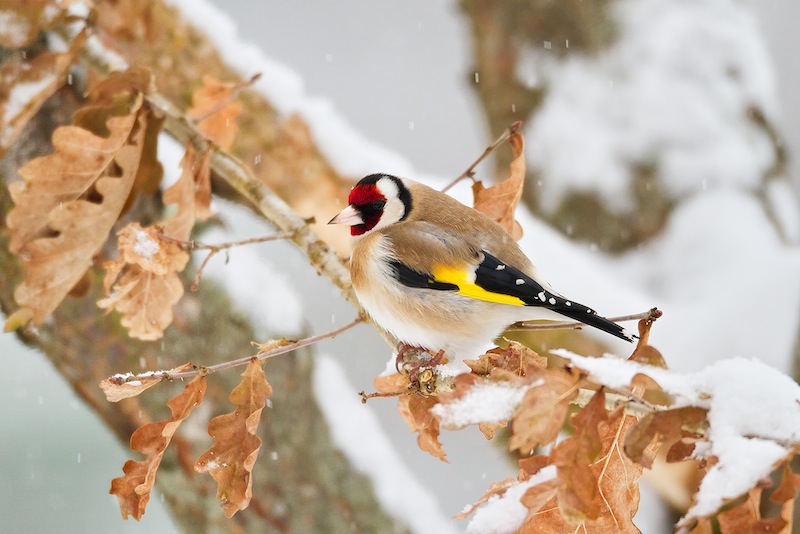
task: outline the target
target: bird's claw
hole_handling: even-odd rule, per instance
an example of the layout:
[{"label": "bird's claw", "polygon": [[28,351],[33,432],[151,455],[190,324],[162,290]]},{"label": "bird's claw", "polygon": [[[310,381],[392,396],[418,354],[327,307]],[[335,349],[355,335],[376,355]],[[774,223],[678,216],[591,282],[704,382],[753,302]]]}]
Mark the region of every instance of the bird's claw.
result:
[{"label": "bird's claw", "polygon": [[419,378],[421,372],[427,369],[435,367],[446,361],[445,356],[445,350],[440,350],[434,354],[429,350],[402,343],[397,344],[397,354],[395,362],[395,366],[398,373],[407,375],[409,380],[413,382]]}]

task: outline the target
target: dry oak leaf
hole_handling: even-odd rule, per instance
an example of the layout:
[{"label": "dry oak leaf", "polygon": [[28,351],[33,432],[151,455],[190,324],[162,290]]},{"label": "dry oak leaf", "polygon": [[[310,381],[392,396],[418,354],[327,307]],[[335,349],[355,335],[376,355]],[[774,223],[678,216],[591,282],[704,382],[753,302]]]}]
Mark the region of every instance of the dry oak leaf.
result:
[{"label": "dry oak leaf", "polygon": [[104,283],[108,297],[99,301],[98,306],[108,311],[115,310],[121,314],[121,324],[127,328],[131,337],[146,340],[160,339],[173,318],[172,307],[184,293],[183,285],[177,273],[183,270],[190,256],[174,243],[163,240],[157,227],[142,228],[138,223],[131,223],[118,232],[120,256],[116,261],[105,263],[106,273]]},{"label": "dry oak leaf", "polygon": [[207,172],[211,172],[208,166],[208,152],[201,155],[199,161],[191,144],[187,144],[186,152],[180,163],[182,174],[177,182],[163,192],[163,200],[165,204],[174,204],[177,208],[176,213],[171,217],[159,225],[163,228],[163,233],[172,238],[180,240],[188,240],[196,219],[196,186],[198,178],[198,171],[205,167]]},{"label": "dry oak leaf", "polygon": [[[75,125],[101,136],[105,136],[105,124],[109,117],[123,113],[130,99],[138,93],[148,94],[156,90],[153,74],[147,69],[140,67],[133,67],[125,71],[116,72],[102,80],[90,90],[86,97],[89,103],[74,113],[73,120]],[[147,109],[147,128],[144,135],[144,145],[138,171],[132,187],[137,194],[152,195],[158,192],[164,173],[164,168],[158,160],[158,136],[165,119]],[[137,196],[130,195],[125,212]]]},{"label": "dry oak leaf", "polygon": [[[107,135],[106,122],[110,117],[126,113],[131,101],[140,93],[148,94],[156,90],[154,78],[150,71],[141,67],[133,67],[125,71],[116,72],[103,79],[88,92],[86,99],[88,103],[74,113],[73,124],[90,131],[99,136],[103,137]],[[144,137],[142,155],[133,188],[137,194],[154,195],[159,189],[163,176],[163,168],[157,156],[158,138],[164,119],[151,111],[148,107],[143,110],[147,115],[147,125]],[[130,195],[125,211],[133,202],[135,195]]]},{"label": "dry oak leaf", "polygon": [[726,533],[733,532],[792,534],[794,504],[800,484],[800,476],[792,471],[791,464],[795,454],[790,454],[779,468],[782,472],[780,485],[770,494],[769,501],[780,504],[779,517],[763,517],[762,512],[774,512],[764,505],[763,490],[771,486],[770,479],[762,481],[746,493],[736,498],[728,500],[712,517],[683,518],[679,524],[691,534],[702,534],[714,532]]},{"label": "dry oak leaf", "polygon": [[138,95],[129,114],[108,119],[109,137],[101,138],[83,129],[72,126],[60,127],[53,134],[54,153],[33,160],[19,170],[23,180],[10,184],[9,189],[15,205],[7,217],[7,225],[11,232],[10,250],[19,256],[26,268],[25,279],[15,292],[16,303],[33,309],[33,322],[40,325],[82,277],[90,265],[92,257],[99,252],[128,198],[142,153],[142,140],[146,126],[144,115],[140,112],[143,98]]},{"label": "dry oak leaf", "polygon": [[131,516],[138,520],[143,516],[155,481],[156,473],[166,449],[179,426],[202,400],[206,389],[205,376],[197,376],[186,386],[182,392],[167,403],[173,415],[168,419],[143,425],[136,430],[131,437],[130,443],[131,449],[139,451],[147,456],[143,461],[128,460],[123,467],[124,476],[112,479],[110,493],[117,496],[123,520]]},{"label": "dry oak leaf", "polygon": [[102,380],[99,385],[109,402],[117,402],[124,399],[137,396],[147,390],[164,380],[173,373],[184,372],[193,368],[193,364],[190,362],[179,367],[165,371],[142,373],[135,376],[131,374],[117,375]]},{"label": "dry oak leaf", "polygon": [[439,440],[440,426],[438,418],[431,412],[431,408],[439,402],[438,398],[413,395],[405,395],[398,398],[398,410],[413,432],[418,432],[418,445],[422,450],[443,461],[447,462],[445,453]]},{"label": "dry oak leaf", "polygon": [[233,100],[240,86],[237,84],[220,82],[206,74],[203,78],[203,85],[194,92],[192,99],[192,107],[187,110],[187,115],[195,121],[199,130],[204,133],[207,137],[226,151],[230,150],[238,130],[236,123],[236,119],[242,111],[241,105]]},{"label": "dry oak leaf", "polygon": [[575,397],[580,386],[580,376],[565,369],[555,369],[551,370],[541,369],[540,373],[543,383],[528,390],[518,408],[512,420],[512,433],[509,443],[509,450],[519,450],[523,455],[531,453],[537,446],[553,441],[561,430],[568,413],[570,403]]},{"label": "dry oak leaf", "polygon": [[521,198],[525,179],[526,169],[524,151],[524,137],[519,133],[512,133],[508,139],[513,151],[514,158],[510,165],[509,177],[504,181],[485,189],[481,181],[477,181],[473,184],[474,208],[502,226],[514,240],[519,240],[523,233],[521,225],[514,218],[514,212]]},{"label": "dry oak leaf", "polygon": [[104,37],[110,41],[126,42],[133,41],[147,42],[156,40],[160,36],[156,33],[153,12],[156,6],[151,2],[143,2],[139,0],[117,0],[113,2],[96,2],[97,27],[104,33]]},{"label": "dry oak leaf", "polygon": [[[683,429],[690,428],[697,428],[707,423],[707,410],[696,407],[684,407],[675,409],[651,412],[640,419],[626,434],[624,442],[624,449],[627,456],[644,467],[650,468],[656,452],[661,445],[670,447],[690,432]],[[647,450],[653,441],[657,442],[654,450]]]},{"label": "dry oak leaf", "polygon": [[529,509],[529,517],[519,532],[524,533],[542,532],[571,533],[577,531],[598,534],[612,532],[633,534],[640,532],[631,520],[638,509],[639,497],[638,482],[643,469],[626,457],[621,450],[620,440],[636,418],[625,415],[621,407],[609,415],[604,409],[605,397],[601,389],[586,407],[572,418],[576,433],[557,446],[551,455],[551,460],[558,468],[557,479],[530,488],[521,500]]},{"label": "dry oak leaf", "polygon": [[510,488],[521,482],[528,480],[531,476],[537,473],[544,467],[549,465],[549,458],[541,455],[536,455],[519,460],[520,468],[520,472],[518,478],[507,478],[501,481],[492,483],[484,494],[474,503],[465,507],[463,511],[456,515],[453,519],[464,519],[473,513],[476,509],[496,495],[501,496]]},{"label": "dry oak leaf", "polygon": [[795,503],[800,485],[800,476],[792,470],[791,463],[787,462],[783,467],[780,485],[775,489],[770,496],[770,501],[781,505],[781,510],[780,514],[786,525],[780,534],[791,534],[793,525]]},{"label": "dry oak leaf", "polygon": [[257,429],[266,400],[272,393],[272,389],[268,382],[260,361],[253,357],[242,375],[242,381],[232,390],[229,399],[237,407],[234,412],[218,416],[211,420],[208,427],[209,435],[215,440],[213,446],[199,457],[194,468],[199,472],[209,472],[218,484],[217,496],[226,515],[230,518],[238,511],[247,508],[252,497],[252,471],[262,444],[257,435]]},{"label": "dry oak leaf", "polygon": [[633,523],[633,518],[637,512],[640,498],[639,483],[643,470],[641,466],[631,461],[622,450],[621,441],[631,426],[636,421],[636,417],[624,415],[624,408],[618,408],[610,416],[607,422],[600,425],[600,433],[602,445],[601,457],[592,467],[598,489],[600,515],[589,524],[592,531],[600,532],[639,533],[638,529]]},{"label": "dry oak leaf", "polygon": [[497,369],[521,377],[527,376],[529,367],[534,370],[546,368],[548,359],[541,356],[532,349],[516,341],[509,340],[507,348],[496,347],[488,351],[476,360],[464,360],[471,369],[473,374],[482,375],[491,375],[499,379]]},{"label": "dry oak leaf", "polygon": [[194,176],[194,190],[195,200],[194,215],[196,219],[204,221],[211,217],[213,213],[211,207],[211,173],[210,150],[206,149],[200,157],[195,159],[192,169]]},{"label": "dry oak leaf", "polygon": [[99,136],[104,137],[108,135],[106,124],[109,118],[126,114],[131,102],[135,99],[136,95],[152,93],[156,90],[153,74],[149,70],[139,67],[134,67],[124,71],[116,72],[102,79],[87,92],[86,99],[87,103],[73,114],[73,124],[89,131]]},{"label": "dry oak leaf", "polygon": [[754,487],[741,499],[737,499],[733,505],[726,506],[715,516],[721,533],[775,533],[784,532],[790,534],[791,530],[785,530],[787,523],[783,518],[763,518],[761,513],[762,487]]},{"label": "dry oak leaf", "polygon": [[577,524],[587,519],[595,519],[600,512],[596,497],[598,492],[597,481],[592,471],[591,467],[602,453],[602,439],[600,433],[600,425],[608,422],[608,414],[605,408],[605,394],[601,388],[592,398],[589,403],[570,419],[575,431],[570,437],[557,444],[550,455],[552,464],[557,467],[559,484],[558,503],[561,515],[569,524]]},{"label": "dry oak leaf", "polygon": [[458,514],[452,517],[455,519],[464,519],[471,515],[474,511],[493,497],[497,495],[502,495],[511,487],[515,485],[519,482],[516,478],[510,477],[498,482],[492,483],[484,494],[475,502],[467,506]]},{"label": "dry oak leaf", "polygon": [[121,324],[129,329],[129,336],[145,340],[160,339],[173,319],[173,307],[185,291],[178,275],[185,267],[190,255],[171,239],[164,239],[165,235],[178,240],[187,240],[194,224],[195,193],[194,150],[189,146],[181,162],[183,172],[178,181],[165,191],[163,197],[165,204],[177,205],[177,212],[170,218],[158,225],[143,228],[137,223],[131,223],[118,232],[119,257],[115,261],[106,263],[105,290],[108,297],[99,301],[98,306],[107,310],[116,310],[122,315]]}]

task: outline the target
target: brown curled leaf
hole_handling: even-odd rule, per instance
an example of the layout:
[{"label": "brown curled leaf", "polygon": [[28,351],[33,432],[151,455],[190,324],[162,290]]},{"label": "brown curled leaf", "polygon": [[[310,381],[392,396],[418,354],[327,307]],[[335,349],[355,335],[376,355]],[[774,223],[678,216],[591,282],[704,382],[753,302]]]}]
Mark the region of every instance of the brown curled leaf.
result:
[{"label": "brown curled leaf", "polygon": [[514,155],[509,171],[509,176],[506,180],[488,188],[484,188],[482,182],[476,181],[473,185],[474,209],[484,214],[502,226],[514,240],[519,240],[522,236],[522,226],[514,219],[514,212],[521,198],[524,184],[526,171],[524,151],[524,137],[517,132],[510,135],[508,140],[511,145]]},{"label": "brown curled leaf", "polygon": [[206,74],[203,78],[203,85],[196,90],[192,98],[192,107],[186,112],[197,124],[197,128],[224,150],[230,150],[238,130],[236,119],[242,111],[241,105],[233,100],[240,86],[236,84],[219,82]]},{"label": "brown curled leaf", "polygon": [[112,479],[109,493],[117,496],[123,520],[131,516],[138,520],[144,515],[156,478],[156,474],[164,453],[179,426],[202,400],[206,389],[205,376],[196,376],[184,389],[181,393],[168,402],[173,416],[165,420],[146,424],[138,428],[131,437],[130,443],[131,449],[141,452],[147,457],[141,461],[128,460],[123,467],[124,476]]},{"label": "brown curled leaf", "polygon": [[253,357],[242,375],[242,380],[231,392],[229,399],[236,407],[233,412],[215,417],[209,422],[208,433],[214,440],[212,447],[200,456],[195,465],[197,472],[208,472],[218,484],[217,496],[226,515],[230,518],[238,511],[247,508],[252,497],[252,471],[262,444],[257,435],[257,430],[267,398],[272,395],[272,388],[268,382],[260,361]]},{"label": "brown curled leaf", "polygon": [[164,380],[168,375],[189,370],[193,368],[193,364],[189,362],[179,367],[163,372],[157,372],[143,373],[136,376],[129,375],[116,375],[105,379],[100,382],[99,386],[106,396],[106,399],[110,402],[117,402],[124,399],[137,396],[147,390]]},{"label": "brown curled leaf", "polygon": [[93,257],[101,248],[123,208],[130,193],[142,153],[145,115],[140,112],[143,100],[140,94],[133,104],[129,114],[108,119],[109,137],[102,138],[75,126],[60,127],[53,134],[54,153],[34,159],[19,170],[23,180],[10,185],[9,189],[15,206],[6,218],[11,236],[10,249],[21,258],[26,270],[25,279],[15,292],[16,303],[33,309],[33,324],[41,324],[83,276]]},{"label": "brown curled leaf", "polygon": [[178,181],[164,192],[164,203],[178,206],[173,216],[159,224],[143,228],[137,223],[131,223],[118,232],[119,259],[106,264],[105,290],[108,297],[99,301],[98,306],[107,310],[115,310],[122,315],[121,324],[129,329],[129,336],[144,340],[154,340],[162,338],[165,329],[173,322],[173,307],[185,291],[178,275],[188,263],[189,255],[174,239],[184,241],[188,239],[195,222],[195,153],[190,144],[181,162],[182,174]]},{"label": "brown curled leaf", "polygon": [[418,433],[418,445],[424,451],[441,460],[446,462],[446,455],[439,440],[440,425],[438,418],[430,411],[439,401],[437,397],[425,397],[413,395],[405,395],[398,398],[398,409],[412,431]]}]

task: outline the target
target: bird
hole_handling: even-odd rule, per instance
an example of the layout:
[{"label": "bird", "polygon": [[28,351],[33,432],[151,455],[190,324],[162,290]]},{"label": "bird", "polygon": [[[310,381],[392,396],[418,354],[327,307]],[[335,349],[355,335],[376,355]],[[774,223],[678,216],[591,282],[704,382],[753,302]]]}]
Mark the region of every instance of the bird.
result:
[{"label": "bird", "polygon": [[382,173],[365,176],[352,187],[348,199],[349,205],[330,220],[329,224],[349,225],[353,243],[350,266],[352,284],[359,302],[375,323],[398,339],[398,359],[401,348],[416,348],[447,356],[447,361],[477,358],[511,324],[528,320],[575,320],[632,343],[634,337],[621,326],[599,315],[592,309],[557,293],[541,277],[535,266],[506,231],[495,221],[448,195],[418,182]]}]

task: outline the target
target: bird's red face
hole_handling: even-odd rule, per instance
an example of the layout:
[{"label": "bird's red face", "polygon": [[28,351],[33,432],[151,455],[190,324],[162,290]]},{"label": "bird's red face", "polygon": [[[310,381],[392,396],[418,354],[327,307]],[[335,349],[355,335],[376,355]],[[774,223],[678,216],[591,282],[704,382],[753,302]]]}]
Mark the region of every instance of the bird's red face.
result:
[{"label": "bird's red face", "polygon": [[348,199],[350,206],[360,215],[363,222],[355,225],[351,225],[351,235],[355,236],[364,234],[375,227],[380,220],[387,201],[386,197],[381,193],[376,184],[357,184],[350,192]]},{"label": "bird's red face", "polygon": [[348,199],[349,205],[331,220],[328,224],[349,224],[352,236],[360,236],[378,227],[382,227],[403,220],[410,209],[410,199],[406,188],[398,178],[389,175],[375,174],[364,178],[351,189]]}]

